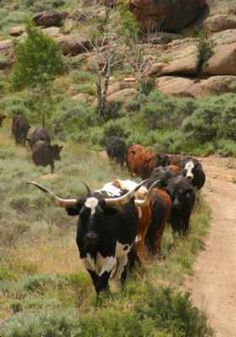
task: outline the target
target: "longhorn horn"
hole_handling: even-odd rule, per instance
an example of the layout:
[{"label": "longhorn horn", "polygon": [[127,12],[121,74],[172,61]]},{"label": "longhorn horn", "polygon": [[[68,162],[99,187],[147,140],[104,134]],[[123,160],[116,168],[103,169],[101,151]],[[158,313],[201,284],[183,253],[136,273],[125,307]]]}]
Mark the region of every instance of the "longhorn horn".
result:
[{"label": "longhorn horn", "polygon": [[125,205],[135,194],[135,192],[148,180],[146,179],[144,180],[138,184],[135,188],[130,191],[129,191],[124,195],[120,197],[112,198],[105,198],[104,200],[107,207],[116,207]]},{"label": "longhorn horn", "polygon": [[86,184],[83,180],[82,183],[85,187],[87,191],[87,194],[90,195],[91,195],[91,190],[87,184],[87,182]]},{"label": "longhorn horn", "polygon": [[150,195],[152,190],[159,181],[160,183],[160,179],[159,179],[155,181],[151,184],[151,185],[147,191],[147,193],[145,197],[145,199],[141,200],[143,199],[135,199],[135,205],[138,207],[145,207],[149,205],[150,201]]},{"label": "longhorn horn", "polygon": [[56,195],[50,190],[39,184],[33,181],[31,181],[26,183],[31,184],[35,186],[39,189],[45,193],[46,193],[53,197],[55,200],[56,205],[60,207],[66,208],[75,206],[77,202],[77,199],[65,199],[61,198]]}]

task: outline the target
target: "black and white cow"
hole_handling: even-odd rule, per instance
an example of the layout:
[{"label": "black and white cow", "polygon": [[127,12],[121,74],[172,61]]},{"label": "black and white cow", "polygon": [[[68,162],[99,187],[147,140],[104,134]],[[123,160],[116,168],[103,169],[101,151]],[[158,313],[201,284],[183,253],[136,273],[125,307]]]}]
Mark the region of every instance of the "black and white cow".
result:
[{"label": "black and white cow", "polygon": [[[108,282],[111,275],[117,277],[123,284],[126,278],[127,272],[128,254],[136,238],[138,227],[138,212],[135,203],[137,202],[139,206],[146,205],[146,199],[142,200],[134,200],[134,193],[143,185],[144,181],[127,192],[120,192],[121,196],[113,197],[111,191],[102,190],[91,192],[88,187],[88,194],[82,198],[76,199],[62,199],[58,197],[51,191],[36,183],[30,182],[43,191],[48,193],[55,198],[57,205],[65,208],[68,214],[72,216],[78,215],[76,240],[80,255],[84,265],[91,277],[97,294],[109,288]],[[148,199],[152,185],[147,194]]]},{"label": "black and white cow", "polygon": [[201,164],[197,159],[190,159],[183,161],[183,176],[184,176],[191,181],[192,185],[198,189],[200,189],[204,186],[206,177],[205,178],[205,174]]}]

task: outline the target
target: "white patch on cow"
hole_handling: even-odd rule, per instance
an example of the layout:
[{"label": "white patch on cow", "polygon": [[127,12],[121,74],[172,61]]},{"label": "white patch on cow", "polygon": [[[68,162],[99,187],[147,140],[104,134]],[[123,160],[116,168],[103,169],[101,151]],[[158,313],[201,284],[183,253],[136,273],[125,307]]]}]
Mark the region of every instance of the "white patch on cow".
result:
[{"label": "white patch on cow", "polygon": [[129,191],[135,189],[137,187],[138,183],[134,181],[127,179],[129,180],[121,180],[117,179],[117,180],[120,184],[121,189],[125,189]]},{"label": "white patch on cow", "polygon": [[93,197],[90,197],[86,199],[85,204],[86,207],[91,209],[91,215],[95,214],[96,207],[98,206],[98,199],[97,199]]},{"label": "white patch on cow", "polygon": [[184,169],[186,170],[186,177],[192,179],[193,179],[193,175],[192,171],[194,167],[194,163],[191,159],[191,161],[188,161],[185,165]]},{"label": "white patch on cow", "polygon": [[95,261],[91,256],[89,253],[87,253],[85,258],[82,259],[82,261],[84,265],[84,267],[88,270],[92,271],[96,271],[96,268]]},{"label": "white patch on cow", "polygon": [[110,183],[106,183],[101,189],[95,191],[98,192],[104,192],[108,193],[111,197],[114,196],[119,197],[121,194],[121,189],[113,185],[113,182],[108,182]]},{"label": "white patch on cow", "polygon": [[138,213],[138,218],[141,219],[142,217],[142,211],[141,207],[137,207]]},{"label": "white patch on cow", "polygon": [[116,265],[117,259],[116,261],[116,257],[112,256],[108,257],[105,257],[105,258],[98,252],[96,260],[96,266],[97,270],[96,270],[98,275],[100,276],[105,272],[111,272]]},{"label": "white patch on cow", "polygon": [[119,258],[117,262],[118,266],[117,268],[115,278],[116,276],[116,280],[120,282],[121,276],[128,262],[128,258],[127,254]]},{"label": "white patch on cow", "polygon": [[113,256],[108,257],[104,257],[98,252],[96,256],[96,262],[95,259],[88,253],[87,253],[85,258],[82,259],[84,266],[87,270],[94,271],[97,275],[101,276],[104,272],[111,272],[112,270],[116,265],[116,258]]},{"label": "white patch on cow", "polygon": [[132,245],[127,244],[123,244],[117,241],[116,245],[115,256],[118,258],[123,257],[121,256],[127,255],[130,250]]}]

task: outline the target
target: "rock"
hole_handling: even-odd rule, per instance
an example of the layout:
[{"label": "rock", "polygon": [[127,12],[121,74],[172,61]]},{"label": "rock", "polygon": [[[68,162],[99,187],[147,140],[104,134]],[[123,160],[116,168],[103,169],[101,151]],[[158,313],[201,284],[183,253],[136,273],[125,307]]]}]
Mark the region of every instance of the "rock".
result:
[{"label": "rock", "polygon": [[236,15],[226,15],[220,14],[222,15],[217,15],[210,17],[204,22],[203,26],[206,31],[211,32],[218,32],[230,29],[235,29],[236,27]]},{"label": "rock", "polygon": [[58,27],[52,27],[54,26],[42,29],[42,33],[43,32],[50,36],[51,37],[56,38],[60,36],[61,35],[60,32],[60,28]]},{"label": "rock", "polygon": [[177,32],[195,22],[202,13],[207,7],[208,9],[207,0],[174,0],[176,1],[168,0],[165,1],[161,0],[130,0],[130,10],[135,16],[141,29],[145,31],[154,31]]},{"label": "rock", "polygon": [[76,95],[71,98],[75,100],[76,100],[76,101],[84,103],[88,103],[94,101],[94,97],[90,95],[84,93],[80,93]]},{"label": "rock", "polygon": [[43,11],[38,13],[33,16],[33,21],[39,26],[49,27],[54,26],[61,26],[63,22],[63,21],[67,15],[67,13],[65,12],[61,12],[61,13],[54,11],[50,10],[52,11]]},{"label": "rock", "polygon": [[197,73],[198,61],[198,48],[197,43],[199,42],[195,39],[185,39],[181,40],[177,40],[172,42],[168,44],[163,58],[161,56],[160,62],[164,58],[168,60],[167,64],[160,70],[160,74],[164,75],[165,74],[174,74],[189,75],[193,75]]},{"label": "rock", "polygon": [[16,37],[17,37],[23,34],[25,30],[23,26],[15,26],[13,27],[12,27],[9,33],[11,36]]},{"label": "rock", "polygon": [[107,94],[109,96],[118,92],[124,89],[128,89],[132,88],[136,89],[137,87],[137,83],[135,78],[131,77],[127,78],[125,78],[120,81],[113,83],[110,84],[108,89]]},{"label": "rock", "polygon": [[67,35],[69,36],[64,35],[60,35],[56,40],[59,44],[62,49],[63,54],[66,55],[74,56],[92,49],[92,46],[90,40],[86,38],[81,37],[80,33],[79,35]]},{"label": "rock", "polygon": [[209,40],[213,45],[214,46],[230,44],[236,42],[236,29],[231,29],[220,32],[214,33]]},{"label": "rock", "polygon": [[192,94],[191,88],[194,83],[194,80],[189,79],[180,77],[164,76],[157,78],[155,84],[155,88],[165,94],[170,95],[177,97],[194,97],[193,92]]},{"label": "rock", "polygon": [[132,88],[125,88],[127,89],[123,89],[108,96],[107,99],[108,102],[118,102],[126,104],[128,103],[138,95],[138,91],[136,89]]},{"label": "rock", "polygon": [[207,64],[203,71],[204,74],[211,75],[236,75],[236,42],[231,44],[223,45],[219,45],[214,48],[214,53],[212,57],[207,61]]},{"label": "rock", "polygon": [[236,76],[216,76],[201,80],[195,80],[179,77],[164,76],[156,79],[155,88],[165,94],[177,97],[191,97],[195,98],[202,97],[210,95],[216,95],[229,92],[235,92],[235,88],[233,84],[236,80]]},{"label": "rock", "polygon": [[161,75],[159,74],[164,73],[162,71],[165,66],[165,63],[158,62],[154,62],[154,63],[150,65],[150,66],[146,71],[144,75],[147,77],[151,77],[157,75]]},{"label": "rock", "polygon": [[13,45],[12,42],[12,40],[10,39],[6,40],[1,40],[0,43],[0,51],[2,50],[11,49]]},{"label": "rock", "polygon": [[204,96],[220,94],[229,92],[233,92],[236,93],[236,88],[233,83],[236,83],[236,76],[214,76],[202,81],[201,79],[200,84],[200,89],[198,93],[198,97],[200,96]]}]

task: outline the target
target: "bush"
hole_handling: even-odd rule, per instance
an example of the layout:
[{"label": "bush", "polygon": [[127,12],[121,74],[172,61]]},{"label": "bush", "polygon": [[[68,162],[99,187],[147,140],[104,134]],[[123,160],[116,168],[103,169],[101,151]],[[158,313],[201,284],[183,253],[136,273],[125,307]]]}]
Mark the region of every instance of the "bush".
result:
[{"label": "bush", "polygon": [[53,79],[57,75],[62,73],[64,68],[62,54],[61,50],[54,40],[44,34],[41,30],[29,23],[26,25],[27,37],[24,41],[15,45],[16,61],[13,67],[11,78],[13,88],[17,89],[21,89],[25,87],[35,87],[40,85],[45,86],[46,82]]},{"label": "bush", "polygon": [[104,140],[103,138],[104,145],[106,139],[111,136],[118,136],[124,138],[126,138],[130,133],[130,131],[125,128],[124,125],[125,124],[123,119],[118,119],[120,120],[114,120],[116,121],[111,120],[108,122],[106,124],[104,128]]},{"label": "bush", "polygon": [[212,336],[212,331],[207,325],[207,321],[205,315],[196,308],[192,306],[188,293],[184,294],[178,293],[175,294],[173,290],[169,288],[164,288],[157,291],[151,289],[146,301],[145,306],[140,303],[135,307],[140,320],[149,318],[154,322],[156,329],[164,332],[167,336],[180,337],[195,337]]},{"label": "bush", "polygon": [[143,107],[142,111],[141,111],[145,122],[148,128],[152,130],[157,129],[169,128],[176,124],[175,105],[175,100],[158,92],[151,92],[148,97],[148,103]]},{"label": "bush", "polygon": [[78,136],[80,131],[86,138],[90,135],[84,131],[97,123],[97,116],[94,108],[90,107],[84,103],[76,101],[72,99],[66,99],[58,105],[58,110],[55,114],[52,119],[52,124],[54,127],[54,132],[65,137],[73,137],[73,138]]},{"label": "bush", "polygon": [[79,321],[76,312],[67,312],[39,313],[29,315],[25,315],[24,313],[16,315],[3,329],[2,337],[42,337],[40,336],[49,337],[67,337],[78,336],[78,332],[81,330]]},{"label": "bush", "polygon": [[219,116],[215,110],[214,106],[203,106],[198,108],[193,114],[193,115],[185,119],[183,123],[181,128],[182,132],[186,135],[186,138],[190,138],[200,142],[204,143],[208,141],[213,141],[217,137],[219,125]]},{"label": "bush", "polygon": [[233,105],[226,106],[222,112],[221,119],[219,127],[219,134],[221,137],[235,141],[236,141],[236,106],[235,104],[236,102],[235,102],[231,104]]}]

